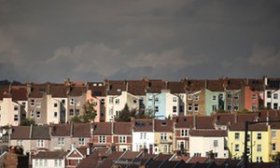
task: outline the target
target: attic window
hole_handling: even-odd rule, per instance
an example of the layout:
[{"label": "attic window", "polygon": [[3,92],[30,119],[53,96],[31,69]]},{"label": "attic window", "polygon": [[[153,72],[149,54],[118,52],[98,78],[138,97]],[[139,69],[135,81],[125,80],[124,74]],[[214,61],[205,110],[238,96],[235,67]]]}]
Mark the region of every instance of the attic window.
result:
[{"label": "attic window", "polygon": [[95,83],[93,83],[93,86],[97,86],[97,84]]},{"label": "attic window", "polygon": [[121,92],[121,89],[117,89],[117,92]]},{"label": "attic window", "polygon": [[162,126],[166,126],[168,124],[166,122],[162,122],[161,124]]}]

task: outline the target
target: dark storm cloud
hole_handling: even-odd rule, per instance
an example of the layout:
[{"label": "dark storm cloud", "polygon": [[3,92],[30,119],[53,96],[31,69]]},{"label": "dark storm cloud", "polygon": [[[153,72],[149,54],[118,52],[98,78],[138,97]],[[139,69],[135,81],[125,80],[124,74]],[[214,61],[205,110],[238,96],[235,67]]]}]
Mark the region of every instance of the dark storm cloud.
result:
[{"label": "dark storm cloud", "polygon": [[194,78],[213,78],[229,75],[235,77],[259,77],[265,75],[279,76],[280,66],[276,66],[280,56],[280,2],[276,0],[236,1],[227,0],[223,1],[183,0],[149,0],[133,1],[129,0],[113,1],[45,1],[32,0],[28,1],[0,0],[0,66],[2,78],[38,81],[61,81],[68,77],[77,80],[101,80],[105,78],[125,79],[140,78],[144,76],[174,80],[188,76]]}]

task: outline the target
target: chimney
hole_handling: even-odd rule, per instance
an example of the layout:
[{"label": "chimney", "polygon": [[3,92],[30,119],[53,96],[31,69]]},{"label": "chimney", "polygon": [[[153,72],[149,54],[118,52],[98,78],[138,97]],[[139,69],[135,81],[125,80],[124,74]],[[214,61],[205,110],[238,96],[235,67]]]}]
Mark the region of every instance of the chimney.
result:
[{"label": "chimney", "polygon": [[264,76],[264,85],[267,86],[268,84],[268,80],[267,76]]},{"label": "chimney", "polygon": [[27,96],[28,98],[31,92],[31,83],[29,82],[27,82],[26,86],[27,92]]}]

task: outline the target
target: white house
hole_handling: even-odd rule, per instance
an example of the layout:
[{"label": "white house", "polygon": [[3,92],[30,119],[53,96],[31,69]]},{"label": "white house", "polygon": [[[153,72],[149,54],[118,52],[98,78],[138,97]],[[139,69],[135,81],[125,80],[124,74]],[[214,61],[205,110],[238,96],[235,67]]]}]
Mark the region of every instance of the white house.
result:
[{"label": "white house", "polygon": [[155,141],[154,124],[155,124],[153,119],[137,119],[139,120],[135,120],[133,124],[132,139],[132,151],[139,151],[145,149],[147,149],[149,153],[155,153],[154,147]]},{"label": "white house", "polygon": [[137,97],[131,94],[126,91],[122,91],[121,90],[120,95],[107,95],[106,100],[107,107],[106,108],[106,122],[111,121],[113,121],[115,116],[118,116],[120,112],[124,109],[125,105],[127,105],[130,111],[131,110],[138,110],[139,108],[139,101]]},{"label": "white house", "polygon": [[21,104],[18,103],[13,101],[11,97],[7,96],[8,97],[4,97],[1,101],[0,99],[0,126],[11,125],[16,126],[20,124],[21,114]]},{"label": "white house", "polygon": [[226,150],[226,142],[227,132],[223,130],[192,130],[190,131],[189,142],[189,150],[190,156],[208,157],[209,153],[211,152],[214,154],[215,158],[228,158],[228,150]]},{"label": "white house", "polygon": [[33,156],[32,161],[32,167],[35,168],[65,168],[65,160],[66,152],[62,151],[46,151],[44,152],[40,152]]},{"label": "white house", "polygon": [[264,107],[269,108],[276,110],[279,110],[280,108],[280,79],[272,79],[265,77],[264,80],[265,87],[264,96]]}]

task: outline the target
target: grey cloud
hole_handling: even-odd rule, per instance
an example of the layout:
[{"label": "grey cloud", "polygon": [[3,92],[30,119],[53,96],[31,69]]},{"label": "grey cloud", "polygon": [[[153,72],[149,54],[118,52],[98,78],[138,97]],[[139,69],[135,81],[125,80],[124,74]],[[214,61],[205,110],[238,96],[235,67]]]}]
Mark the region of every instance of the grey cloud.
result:
[{"label": "grey cloud", "polygon": [[[195,77],[217,77],[225,75],[240,76],[279,75],[275,70],[275,60],[279,58],[280,28],[280,2],[276,0],[236,1],[227,0],[223,1],[216,0],[212,1],[196,0],[158,0],[152,1],[148,0],[136,1],[125,0],[115,1],[100,1],[90,0],[81,2],[72,0],[66,1],[31,0],[27,2],[12,0],[0,0],[0,45],[1,71],[10,73],[10,77],[38,81],[61,81],[68,77],[80,80],[100,80],[104,78],[124,78],[150,76],[157,78],[174,79],[186,76]],[[11,72],[6,64],[14,68]]]}]

